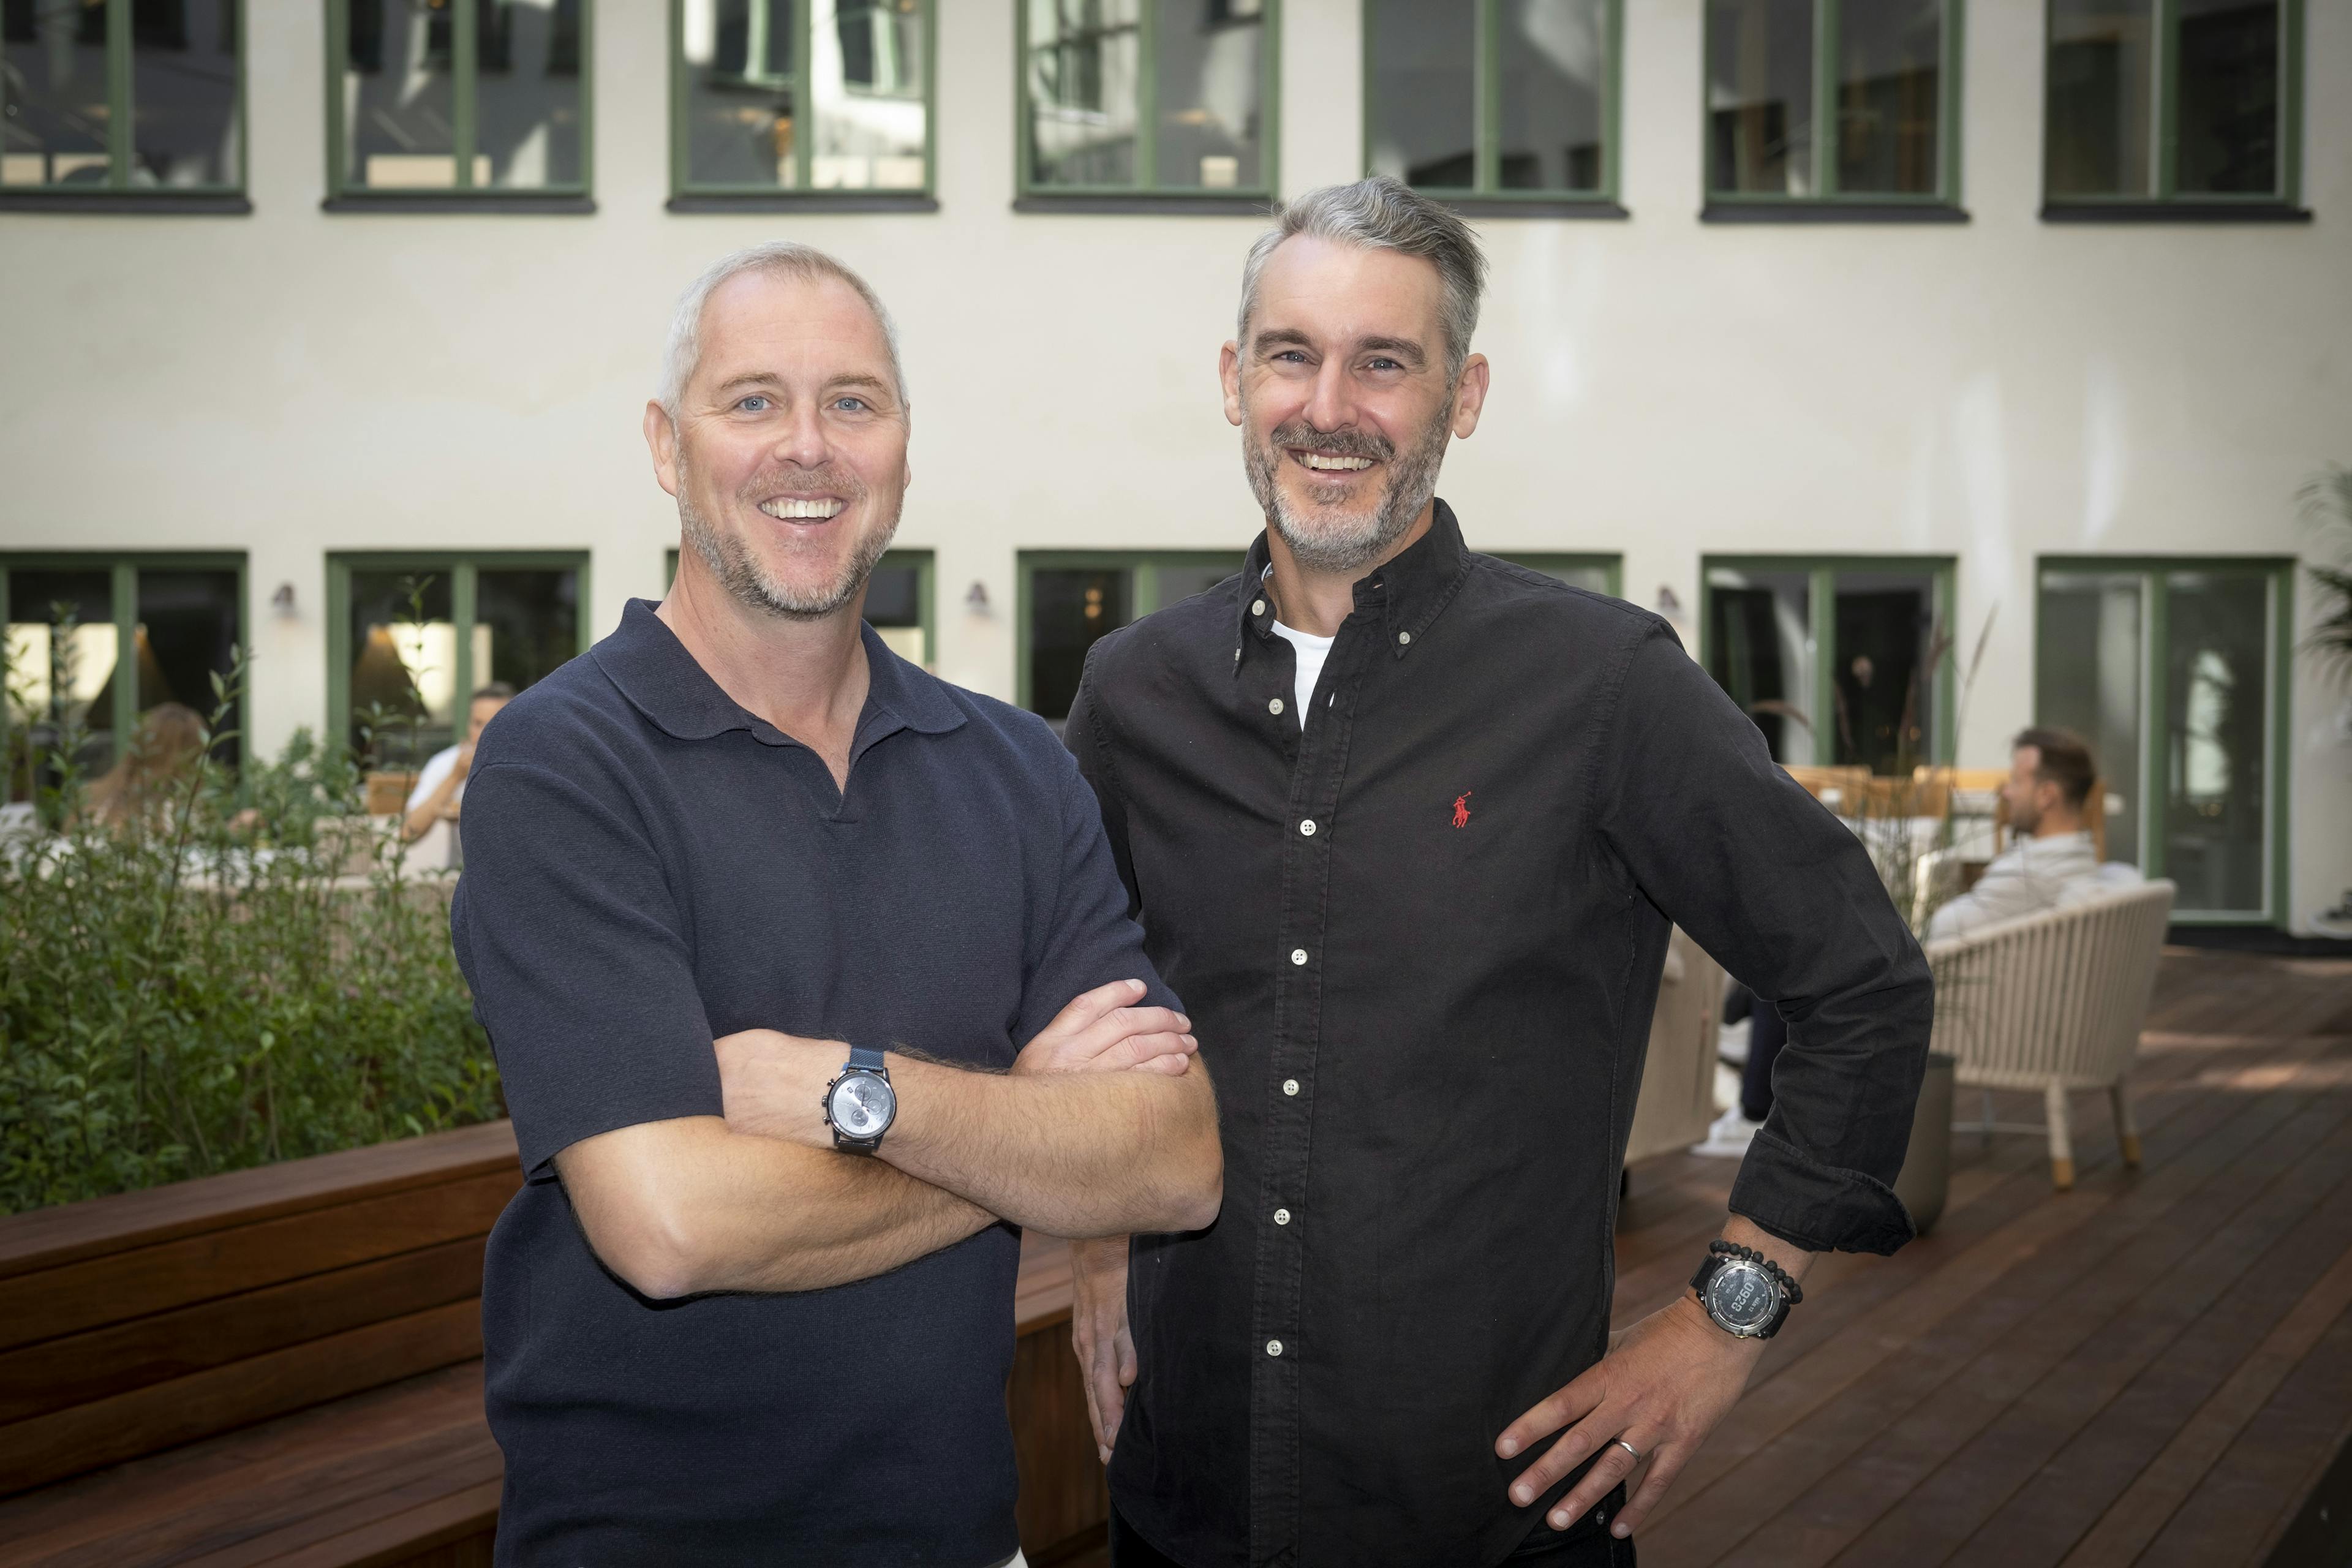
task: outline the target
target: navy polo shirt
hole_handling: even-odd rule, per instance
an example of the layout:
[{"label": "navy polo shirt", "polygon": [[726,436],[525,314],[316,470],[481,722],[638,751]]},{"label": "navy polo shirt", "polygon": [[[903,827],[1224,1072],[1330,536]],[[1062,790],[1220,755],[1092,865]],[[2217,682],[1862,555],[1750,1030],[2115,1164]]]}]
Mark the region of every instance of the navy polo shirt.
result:
[{"label": "navy polo shirt", "polygon": [[1139,976],[1171,1005],[1141,947],[1089,787],[1043,721],[931,678],[864,632],[872,680],[842,792],[821,757],[731,701],[642,600],[614,634],[511,701],[484,734],[466,792],[466,867],[453,909],[454,947],[495,1050],[528,1178],[488,1239],[483,1301],[488,1421],[507,1459],[497,1560],[505,1563],[996,1564],[1015,1551],[1015,1468],[1005,1409],[1019,1236],[1002,1224],[886,1275],[827,1290],[652,1300],[636,1294],[595,1261],[551,1163],[570,1143],[626,1124],[722,1112],[712,1039],[752,1026],[887,1047],[998,1070],[1076,994],[1111,980]]}]

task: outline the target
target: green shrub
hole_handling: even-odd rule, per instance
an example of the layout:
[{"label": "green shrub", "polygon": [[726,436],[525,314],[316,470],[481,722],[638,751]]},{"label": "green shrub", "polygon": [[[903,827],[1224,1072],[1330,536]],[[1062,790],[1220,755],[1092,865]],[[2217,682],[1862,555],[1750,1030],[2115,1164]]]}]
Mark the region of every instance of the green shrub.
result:
[{"label": "green shrub", "polygon": [[446,914],[451,877],[404,878],[400,846],[360,817],[362,776],[351,760],[324,751],[304,731],[275,764],[248,763],[239,774],[205,759],[224,735],[208,732],[205,752],[108,820],[93,808],[68,741],[51,747],[39,790],[42,829],[0,843],[0,1212],[15,1212],[479,1121],[502,1114],[494,1064],[450,950]]}]

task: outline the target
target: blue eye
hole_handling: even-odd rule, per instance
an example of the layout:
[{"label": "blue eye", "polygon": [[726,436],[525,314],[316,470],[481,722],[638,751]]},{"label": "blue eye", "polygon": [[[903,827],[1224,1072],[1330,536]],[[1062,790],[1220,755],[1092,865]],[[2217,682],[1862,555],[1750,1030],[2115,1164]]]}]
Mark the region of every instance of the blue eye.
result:
[{"label": "blue eye", "polygon": [[835,400],[835,407],[847,411],[864,411],[868,407],[864,400],[854,395],[845,395]]},{"label": "blue eye", "polygon": [[770,400],[762,395],[752,395],[740,400],[737,405],[740,409],[749,412],[763,412],[770,405]]}]

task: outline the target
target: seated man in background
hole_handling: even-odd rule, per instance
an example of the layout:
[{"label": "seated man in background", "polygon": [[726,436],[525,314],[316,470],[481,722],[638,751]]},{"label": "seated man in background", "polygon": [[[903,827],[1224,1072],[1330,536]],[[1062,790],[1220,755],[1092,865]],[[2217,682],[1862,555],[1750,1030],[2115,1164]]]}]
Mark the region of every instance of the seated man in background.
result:
[{"label": "seated man in background", "polygon": [[1991,862],[1973,889],[1947,903],[1933,915],[1927,936],[1929,942],[1954,938],[2074,903],[2141,879],[2136,868],[2120,863],[2100,864],[2084,815],[2097,774],[2095,761],[2084,742],[2064,730],[2029,727],[2014,739],[2011,773],[2002,790],[2015,842]]},{"label": "seated man in background", "polygon": [[[476,749],[486,726],[516,694],[513,685],[493,680],[475,691],[469,702],[468,725],[464,742],[440,751],[428,760],[406,802],[402,827],[403,839],[415,846],[444,824],[455,824]],[[418,858],[436,866],[455,863],[448,839],[453,837],[446,827],[433,844],[418,850]]]}]

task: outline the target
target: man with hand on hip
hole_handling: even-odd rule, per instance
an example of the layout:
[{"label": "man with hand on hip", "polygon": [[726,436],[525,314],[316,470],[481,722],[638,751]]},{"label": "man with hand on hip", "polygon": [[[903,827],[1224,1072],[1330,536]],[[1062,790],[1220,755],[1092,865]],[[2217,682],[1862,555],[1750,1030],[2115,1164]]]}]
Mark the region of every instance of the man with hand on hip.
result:
[{"label": "man with hand on hip", "polygon": [[[1471,353],[1485,262],[1459,218],[1396,182],[1378,177],[1287,203],[1244,267],[1237,336],[1221,353],[1224,401],[1265,526],[1239,576],[1097,642],[1065,734],[1097,794],[1149,951],[1186,998],[1218,1079],[1228,1198],[1214,1226],[1082,1247],[1075,1334],[1109,1471],[1118,1568],[1420,1568],[1631,1563],[1633,1532],[1734,1401],[1819,1250],[1893,1251],[1913,1230],[1893,1192],[1925,1060],[1932,997],[1927,965],[1853,835],[1774,766],[1759,732],[1649,613],[1471,551],[1434,484],[1448,443],[1476,429],[1489,386],[1486,360]],[[1671,922],[1775,997],[1791,1020],[1773,1113],[1746,1157],[1724,1229],[1681,1301],[1609,1336],[1617,1186]]]},{"label": "man with hand on hip", "polygon": [[467,862],[453,911],[453,939],[498,1058],[528,1180],[489,1238],[482,1294],[488,1416],[507,1460],[496,1555],[505,1563],[780,1563],[987,1568],[1016,1560],[1013,1457],[1004,1403],[1021,1225],[1071,1237],[1203,1226],[1216,1214],[1222,1173],[1212,1093],[1187,1024],[1142,951],[1090,791],[1041,720],[947,685],[895,656],[859,618],[868,575],[894,533],[908,478],[907,389],[888,318],[864,281],[821,252],[779,244],[730,257],[689,289],[673,326],[663,389],[644,416],[657,479],[677,502],[686,550],[667,601],[629,605],[618,631],[515,700],[484,736],[467,786]]}]

